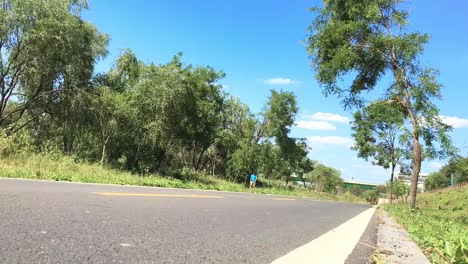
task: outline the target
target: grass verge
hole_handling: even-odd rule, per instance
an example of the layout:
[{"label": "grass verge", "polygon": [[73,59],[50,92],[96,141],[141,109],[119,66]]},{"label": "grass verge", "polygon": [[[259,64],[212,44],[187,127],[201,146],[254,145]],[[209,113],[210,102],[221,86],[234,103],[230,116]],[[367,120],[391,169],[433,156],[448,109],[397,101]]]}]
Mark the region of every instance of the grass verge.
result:
[{"label": "grass verge", "polygon": [[383,207],[402,224],[406,228],[410,235],[429,257],[433,263],[468,263],[468,186],[451,190],[449,189],[427,193],[423,193],[418,196],[418,200],[417,209],[412,210],[405,204],[387,205]]},{"label": "grass verge", "polygon": [[57,157],[45,155],[19,154],[14,156],[10,156],[6,158],[0,158],[0,177],[11,178],[21,178],[43,180],[66,181],[75,182],[96,183],[161,187],[192,189],[217,190],[222,191],[245,192],[250,192],[262,194],[287,195],[293,196],[308,197],[319,199],[336,200],[360,203],[364,203],[364,200],[349,193],[340,196],[324,193],[318,193],[311,190],[298,186],[292,186],[286,187],[278,181],[267,180],[266,184],[269,187],[257,188],[250,190],[241,184],[215,177],[200,174],[177,178],[158,175],[155,174],[143,176],[133,174],[123,171],[101,167],[96,164],[77,163],[73,159],[66,157]]}]

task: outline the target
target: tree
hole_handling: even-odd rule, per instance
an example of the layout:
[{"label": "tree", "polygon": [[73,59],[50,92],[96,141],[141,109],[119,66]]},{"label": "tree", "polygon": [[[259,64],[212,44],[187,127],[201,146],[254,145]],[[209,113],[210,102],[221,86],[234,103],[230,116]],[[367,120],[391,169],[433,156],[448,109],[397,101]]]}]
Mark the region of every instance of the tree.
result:
[{"label": "tree", "polygon": [[337,188],[343,185],[343,181],[340,175],[341,173],[337,170],[333,168],[326,166],[322,164],[318,164],[313,171],[309,172],[307,175],[310,181],[314,185],[316,192],[336,192]]},{"label": "tree", "polygon": [[316,166],[315,161],[311,160],[307,157],[303,157],[302,160],[299,161],[296,171],[296,173],[302,181],[305,189],[306,187],[307,189],[305,175],[310,172],[314,170],[315,166]]},{"label": "tree", "polygon": [[461,183],[468,182],[468,157],[458,157],[453,159],[439,171],[448,179],[453,175],[455,184],[456,183]]},{"label": "tree", "polygon": [[468,158],[459,157],[451,159],[448,164],[444,165],[439,171],[432,173],[425,179],[424,185],[426,190],[433,190],[442,188],[450,186],[451,180],[452,175],[455,183],[461,183],[468,182]]},{"label": "tree", "polygon": [[[197,171],[205,169],[208,163],[208,148],[213,145],[221,127],[224,96],[216,82],[224,76],[223,72],[216,71],[210,67],[195,67],[191,65],[185,66],[181,60],[181,54],[177,54],[169,63],[162,65],[140,65],[137,70],[130,71],[138,74],[126,74],[130,76],[137,75],[138,82],[126,77],[122,80],[129,80],[132,88],[129,92],[132,106],[137,109],[137,116],[142,135],[146,144],[147,151],[152,153],[148,156],[152,161],[152,171],[161,170],[163,165],[169,166],[172,161],[181,162],[183,166],[188,166]],[[134,59],[120,60],[134,63]],[[123,67],[131,69],[136,67]]]},{"label": "tree", "polygon": [[387,102],[373,102],[368,106],[361,110],[357,111],[354,115],[354,119],[352,129],[354,131],[353,135],[356,143],[352,148],[357,151],[360,158],[364,158],[366,161],[371,160],[374,165],[380,166],[386,169],[391,168],[390,182],[389,199],[392,202],[392,195],[395,167],[401,163],[403,158],[408,156],[405,152],[405,148],[398,143],[401,142],[406,142],[407,137],[404,133],[404,116],[400,108]]},{"label": "tree", "polygon": [[410,188],[409,186],[405,184],[403,180],[398,180],[393,183],[393,187],[395,196],[399,198],[404,197],[406,201],[407,199],[410,194]]},{"label": "tree", "polygon": [[307,145],[303,139],[293,138],[289,136],[290,130],[293,125],[298,111],[296,99],[294,93],[281,91],[279,92],[272,90],[271,95],[267,104],[267,109],[264,113],[264,118],[263,125],[260,129],[266,133],[269,137],[273,138],[276,144],[279,148],[279,154],[277,160],[285,164],[282,169],[286,183],[288,185],[291,175],[294,173],[303,173],[302,170],[309,170],[306,164],[302,163],[302,167],[300,166],[304,159],[307,155]]},{"label": "tree", "polygon": [[[216,167],[218,174],[233,178],[237,178],[241,175],[243,170],[248,171],[244,165],[243,169],[233,168],[245,161],[241,160],[231,162],[233,157],[237,157],[241,158],[242,153],[239,150],[239,146],[246,146],[251,144],[255,128],[255,119],[246,105],[242,103],[237,99],[228,96],[223,105],[221,116],[221,126],[218,132],[218,137],[214,143],[215,153],[212,158],[212,170]],[[242,175],[242,181],[244,178]]]},{"label": "tree", "polygon": [[[315,8],[317,15],[311,26],[307,49],[316,72],[318,81],[323,85],[325,95],[335,94],[341,97],[344,108],[363,107],[367,103],[362,94],[368,94],[377,87],[383,87],[377,99],[391,103],[404,110],[405,121],[409,123],[409,130],[412,142],[412,177],[410,207],[414,208],[416,204],[417,186],[424,151],[428,157],[453,155],[455,151],[447,134],[451,128],[441,121],[434,99],[441,99],[441,86],[437,81],[437,71],[421,65],[418,59],[429,38],[427,34],[410,32],[406,29],[408,12],[398,9],[399,0],[332,0],[324,2],[323,8]],[[350,83],[342,81],[344,76],[349,77]],[[389,79],[393,80],[389,83],[385,83]],[[441,148],[437,149],[438,144]]]},{"label": "tree", "polygon": [[114,137],[117,132],[119,124],[122,124],[126,121],[125,116],[127,108],[127,98],[120,94],[109,89],[109,87],[101,87],[98,91],[97,96],[95,96],[91,106],[95,117],[96,124],[99,126],[100,138],[102,146],[101,157],[100,161],[101,167],[106,162],[107,156],[107,147],[110,140]]},{"label": "tree", "polygon": [[385,185],[378,185],[375,187],[375,191],[376,191],[378,195],[385,194],[387,194],[388,190],[387,191],[387,186]]},{"label": "tree", "polygon": [[443,173],[439,172],[436,172],[432,173],[425,179],[424,184],[425,189],[429,191],[447,187],[450,185],[450,178],[447,178]]},{"label": "tree", "polygon": [[208,66],[194,66],[183,63],[181,52],[166,64],[144,63],[129,49],[124,50],[109,71],[95,74],[94,69],[95,62],[106,54],[107,37],[81,18],[81,10],[87,7],[87,0],[4,0],[0,6],[0,136],[9,134],[24,135],[32,151],[49,152],[61,152],[75,158],[125,169],[138,173],[161,172],[165,175],[176,176],[188,168],[196,172],[231,178],[241,182],[248,179],[250,172],[260,172],[267,178],[282,179],[289,183],[291,175],[295,174],[301,177],[312,169],[313,163],[307,156],[308,149],[304,139],[291,137],[290,131],[298,111],[295,95],[290,92],[272,91],[263,112],[256,115],[250,112],[247,106],[225,92],[219,82],[225,74]]},{"label": "tree", "polygon": [[366,199],[368,202],[375,203],[376,199],[377,199],[379,194],[378,193],[376,190],[367,190],[362,193],[362,197]]},{"label": "tree", "polygon": [[[83,1],[55,0],[7,0],[2,2],[0,9],[0,128],[6,128],[13,133],[26,126],[31,122],[38,119],[52,103],[65,101],[74,94],[74,90],[85,87],[92,75],[95,60],[106,54],[107,36],[98,32],[95,27],[80,18],[80,9],[87,7]],[[31,111],[28,120],[21,120],[30,109],[39,109],[35,111]]]}]

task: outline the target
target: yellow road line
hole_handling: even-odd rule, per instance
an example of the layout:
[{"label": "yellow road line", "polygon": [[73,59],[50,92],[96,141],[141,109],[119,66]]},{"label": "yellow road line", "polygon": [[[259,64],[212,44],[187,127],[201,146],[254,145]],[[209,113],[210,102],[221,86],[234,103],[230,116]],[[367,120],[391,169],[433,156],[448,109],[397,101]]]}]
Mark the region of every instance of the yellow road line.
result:
[{"label": "yellow road line", "polygon": [[124,196],[145,197],[164,197],[185,198],[223,198],[223,196],[219,196],[199,195],[188,195],[190,194],[185,195],[181,194],[166,194],[146,193],[127,193],[107,192],[94,192],[94,194],[102,195],[107,196]]},{"label": "yellow road line", "polygon": [[283,201],[293,201],[297,199],[289,198],[272,198],[272,200]]}]

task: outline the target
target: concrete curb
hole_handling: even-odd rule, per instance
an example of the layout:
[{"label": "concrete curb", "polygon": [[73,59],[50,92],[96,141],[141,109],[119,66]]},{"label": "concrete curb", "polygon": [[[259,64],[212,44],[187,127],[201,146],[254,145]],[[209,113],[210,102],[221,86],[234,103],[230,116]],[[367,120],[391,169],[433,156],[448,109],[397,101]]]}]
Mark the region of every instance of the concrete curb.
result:
[{"label": "concrete curb", "polygon": [[377,249],[377,253],[385,259],[384,263],[393,264],[429,264],[431,263],[416,244],[410,237],[407,231],[384,211],[380,209],[378,212],[380,221],[378,229]]}]

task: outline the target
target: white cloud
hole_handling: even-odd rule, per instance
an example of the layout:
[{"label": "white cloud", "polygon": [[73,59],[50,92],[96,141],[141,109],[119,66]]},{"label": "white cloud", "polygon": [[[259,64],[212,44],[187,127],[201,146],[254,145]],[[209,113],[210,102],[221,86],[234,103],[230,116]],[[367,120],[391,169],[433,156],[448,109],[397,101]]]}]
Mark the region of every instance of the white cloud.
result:
[{"label": "white cloud", "polygon": [[322,144],[337,145],[341,146],[350,147],[354,144],[354,140],[350,138],[346,137],[336,136],[310,136],[306,139],[312,144]]},{"label": "white cloud", "polygon": [[431,168],[437,169],[438,170],[442,168],[445,164],[444,164],[440,162],[435,161],[433,162],[432,162],[429,164]]},{"label": "white cloud", "polygon": [[276,77],[278,78],[273,78],[266,80],[265,79],[265,84],[266,83],[270,85],[290,85],[296,83],[294,80],[288,78]]},{"label": "white cloud", "polygon": [[228,89],[231,87],[229,85],[223,84],[222,83],[222,88],[224,89]]},{"label": "white cloud", "polygon": [[456,117],[454,116],[448,116],[440,115],[440,117],[444,123],[445,123],[453,127],[454,128],[468,128],[468,119]]},{"label": "white cloud", "polygon": [[349,123],[349,118],[345,116],[342,116],[338,114],[319,112],[317,112],[311,115],[306,115],[303,120],[296,121],[296,125],[300,128],[313,130],[317,130],[332,131],[336,130],[336,126],[330,122],[341,123]]},{"label": "white cloud", "polygon": [[319,130],[328,131],[336,130],[336,126],[330,123],[322,121],[313,121],[301,120],[296,122],[297,127],[305,129],[315,130]]},{"label": "white cloud", "polygon": [[337,114],[320,112],[317,112],[312,115],[309,117],[313,120],[319,120],[332,122],[343,123],[349,123],[350,121],[350,119],[348,117]]}]

